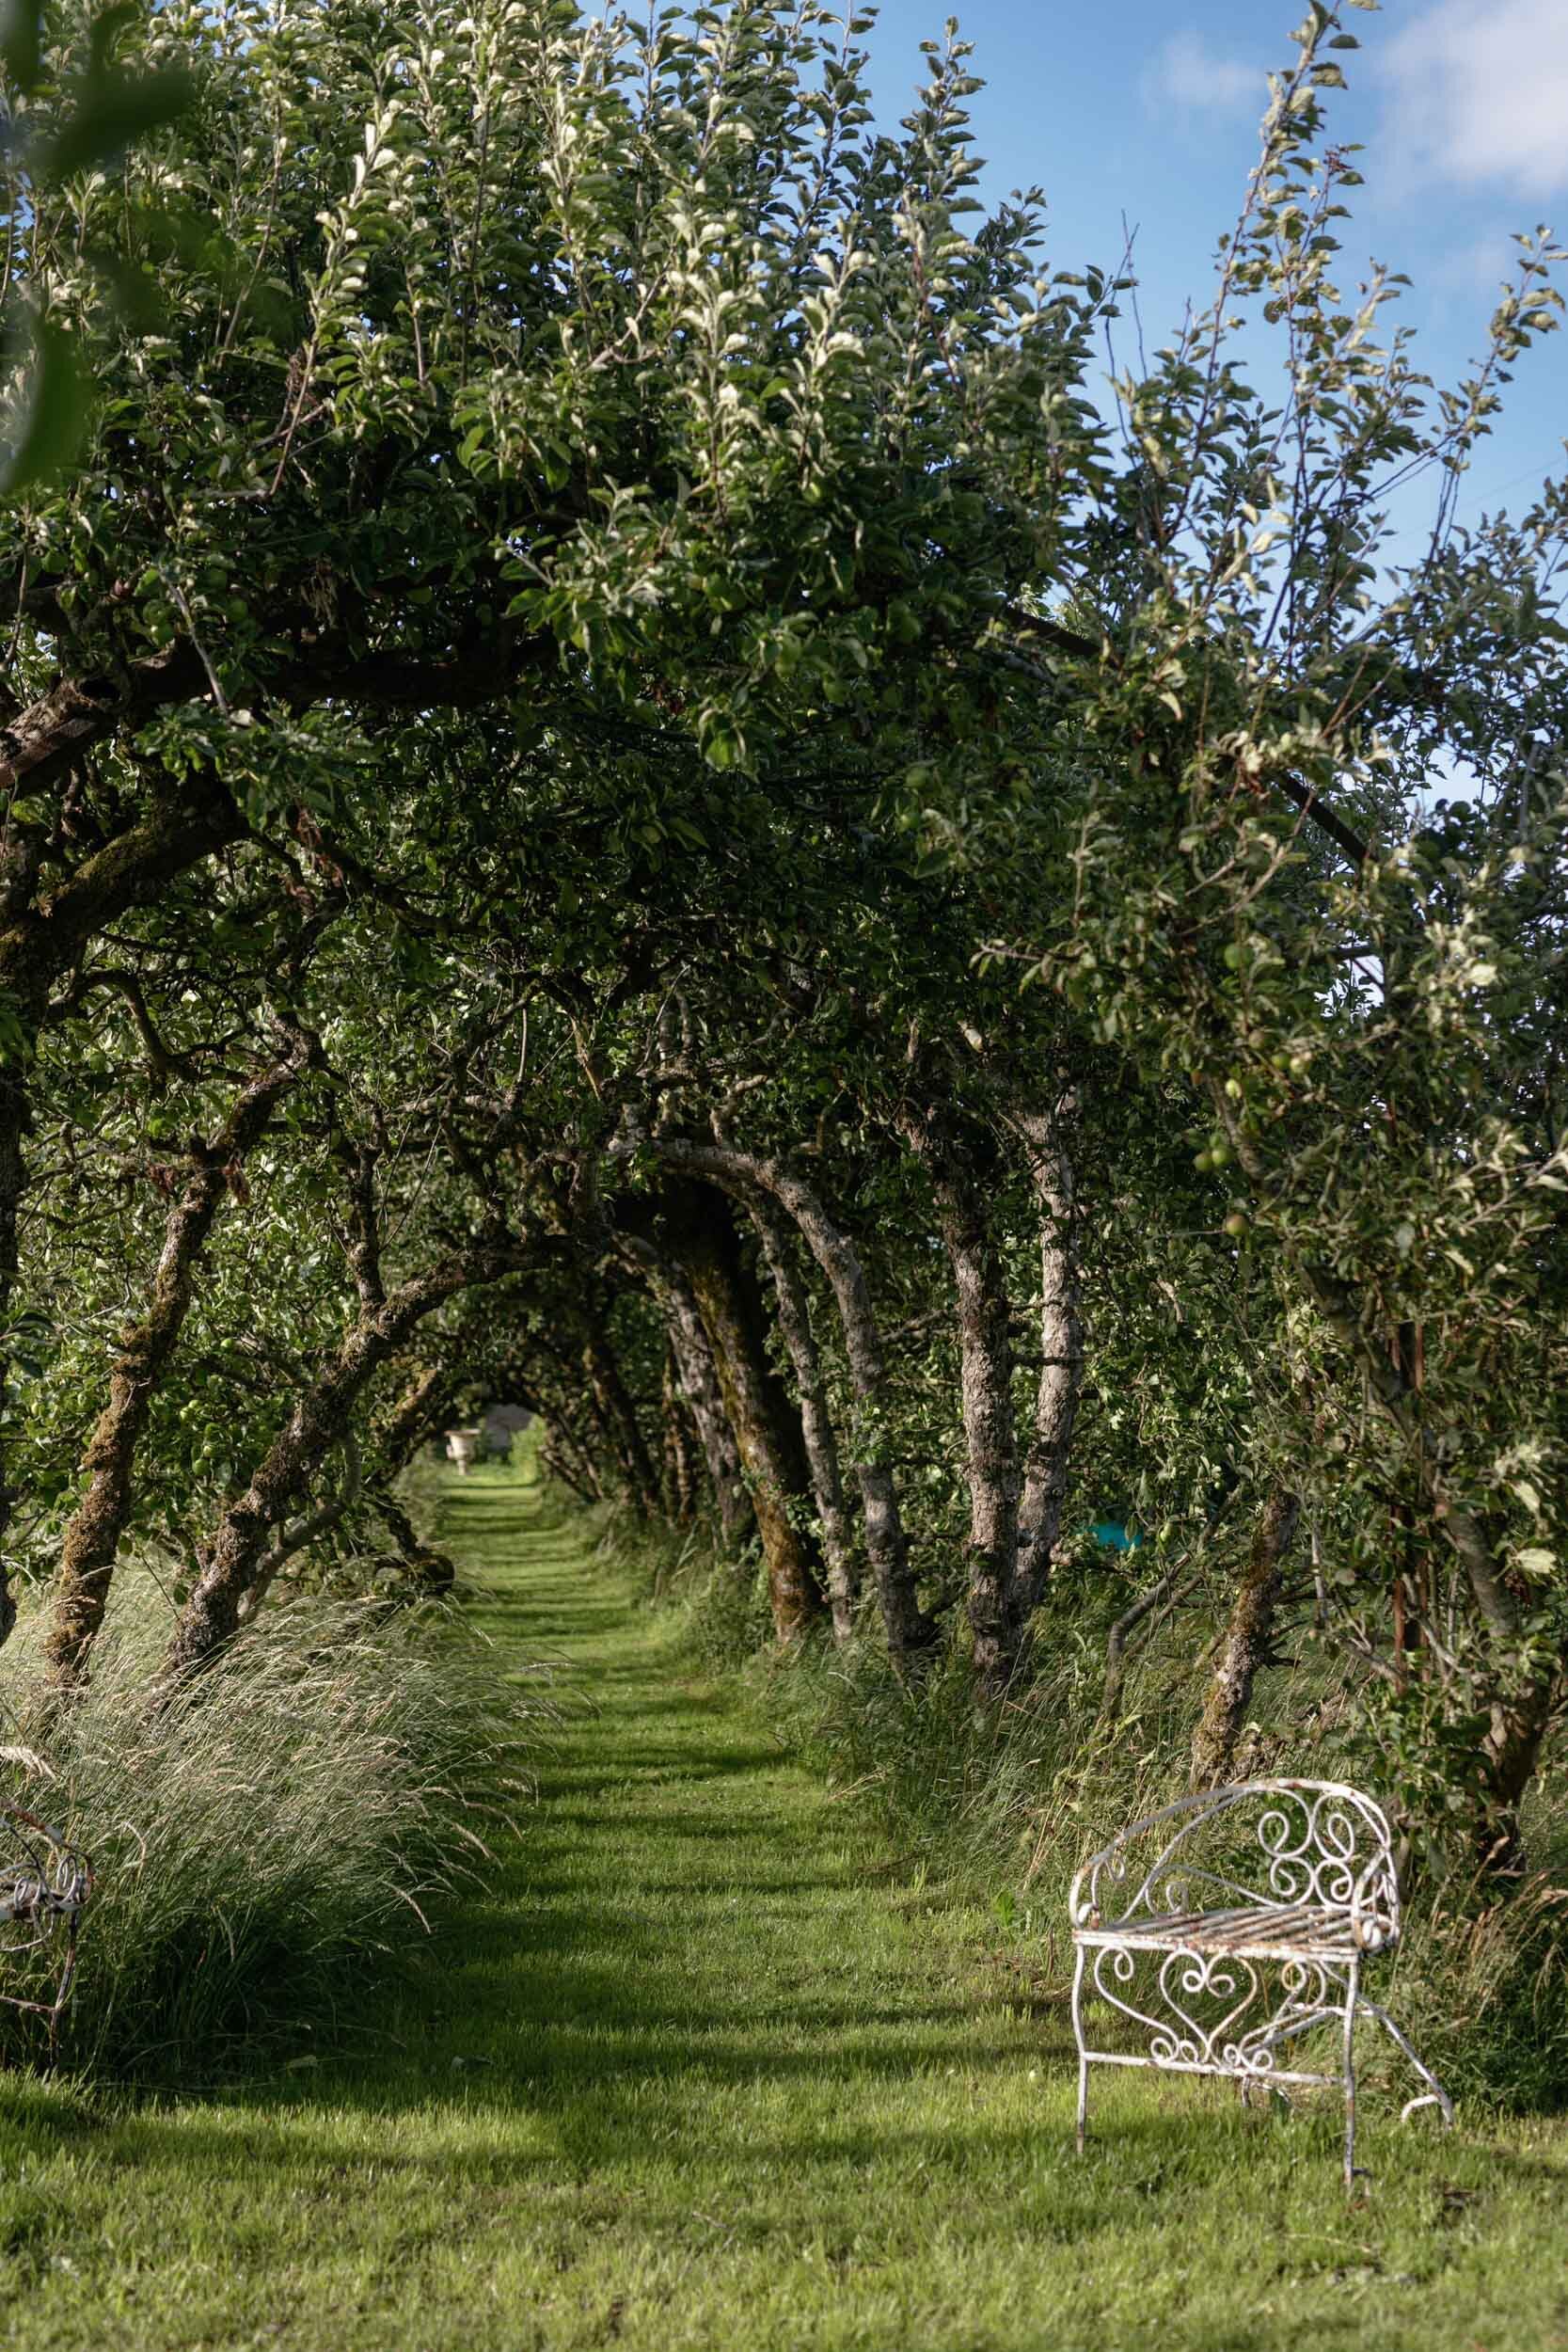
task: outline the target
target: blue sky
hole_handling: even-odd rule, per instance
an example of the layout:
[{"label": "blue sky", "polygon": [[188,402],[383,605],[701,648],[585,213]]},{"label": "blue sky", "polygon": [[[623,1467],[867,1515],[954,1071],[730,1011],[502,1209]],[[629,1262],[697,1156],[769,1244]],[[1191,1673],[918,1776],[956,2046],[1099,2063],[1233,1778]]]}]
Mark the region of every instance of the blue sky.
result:
[{"label": "blue sky", "polygon": [[[988,87],[972,102],[975,149],[988,162],[981,193],[993,199],[1021,184],[1039,183],[1051,208],[1047,262],[1057,267],[1120,257],[1123,214],[1132,229],[1146,342],[1165,342],[1189,295],[1205,294],[1217,238],[1233,217],[1256,153],[1268,71],[1292,56],[1289,36],[1306,0],[969,0],[955,9]],[[1348,16],[1364,47],[1342,60],[1351,90],[1329,94],[1334,136],[1362,142],[1366,183],[1344,231],[1343,283],[1354,287],[1372,256],[1413,278],[1402,313],[1421,331],[1420,363],[1441,382],[1453,379],[1478,347],[1518,230],[1553,223],[1568,244],[1568,0],[1389,0],[1379,13]],[[1505,416],[1467,478],[1461,515],[1503,505],[1520,512],[1544,472],[1561,470],[1568,426],[1568,332],[1559,332],[1528,355],[1507,392]],[[922,65],[917,42],[939,33],[954,0],[885,0],[872,44],[879,117],[891,123],[902,114]]]}]

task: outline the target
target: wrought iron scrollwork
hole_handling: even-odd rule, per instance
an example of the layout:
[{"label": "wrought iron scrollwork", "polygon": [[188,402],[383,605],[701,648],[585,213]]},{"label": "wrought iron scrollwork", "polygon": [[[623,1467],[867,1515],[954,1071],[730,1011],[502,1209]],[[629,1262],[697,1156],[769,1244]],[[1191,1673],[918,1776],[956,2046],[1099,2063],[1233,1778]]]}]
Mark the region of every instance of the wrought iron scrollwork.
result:
[{"label": "wrought iron scrollwork", "polygon": [[74,1979],[81,1915],[94,1887],[91,1865],[59,1834],[24,1807],[0,1799],[0,2002],[45,2019],[51,2053]]},{"label": "wrought iron scrollwork", "polygon": [[[1240,1906],[1307,1906],[1351,1915],[1357,1948],[1372,1952],[1397,1941],[1400,1928],[1399,1894],[1387,1819],[1372,1799],[1343,1784],[1272,1780],[1225,1788],[1183,1800],[1127,1828],[1084,1866],[1074,1882],[1069,1903],[1074,1927],[1094,1926],[1109,1915],[1122,1921]],[[1257,1806],[1250,1827],[1258,1859],[1244,1879],[1239,1874],[1243,1855],[1225,1851],[1217,1830],[1243,1826],[1228,1819],[1241,1806]]]},{"label": "wrought iron scrollwork", "polygon": [[[1069,1899],[1076,1955],[1071,2008],[1080,2059],[1079,2145],[1085,2130],[1087,2067],[1096,2062],[1232,2077],[1242,2085],[1339,2086],[1345,2098],[1345,2178],[1354,2174],[1354,2088],[1353,2040],[1357,2016],[1370,2016],[1388,2031],[1428,2088],[1403,2112],[1433,2103],[1451,2122],[1452,2104],[1395,2024],[1359,1987],[1363,1963],[1397,1942],[1402,1925],[1391,1835],[1383,1810],[1362,1792],[1339,1784],[1271,1779],[1191,1797],[1125,1829],[1079,1870]],[[1085,1995],[1097,1998],[1137,2029],[1143,2051],[1092,2049],[1084,2032]],[[1339,2031],[1342,2061],[1336,2074],[1291,2063],[1299,2040],[1326,2026]]]}]

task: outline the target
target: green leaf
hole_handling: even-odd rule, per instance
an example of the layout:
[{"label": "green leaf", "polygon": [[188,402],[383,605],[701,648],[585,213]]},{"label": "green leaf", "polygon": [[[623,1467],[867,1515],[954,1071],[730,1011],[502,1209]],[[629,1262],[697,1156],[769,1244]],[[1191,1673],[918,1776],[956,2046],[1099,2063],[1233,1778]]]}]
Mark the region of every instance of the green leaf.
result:
[{"label": "green leaf", "polygon": [[112,51],[119,35],[136,22],[140,12],[134,0],[116,0],[116,4],[105,8],[93,19],[90,33],[91,72],[96,74],[109,71]]},{"label": "green leaf", "polygon": [[81,440],[87,414],[88,389],[71,338],[51,323],[43,322],[37,330],[31,387],[20,439],[8,453],[0,453],[0,492],[10,495],[63,471],[73,460]]},{"label": "green leaf", "polygon": [[0,62],[9,82],[24,94],[31,91],[38,82],[40,69],[42,0],[0,0]]},{"label": "green leaf", "polygon": [[195,87],[190,75],[182,69],[170,68],[135,77],[107,72],[90,74],[83,85],[76,108],[45,155],[42,168],[52,177],[62,178],[113,158],[151,131],[176,119],[189,104]]}]

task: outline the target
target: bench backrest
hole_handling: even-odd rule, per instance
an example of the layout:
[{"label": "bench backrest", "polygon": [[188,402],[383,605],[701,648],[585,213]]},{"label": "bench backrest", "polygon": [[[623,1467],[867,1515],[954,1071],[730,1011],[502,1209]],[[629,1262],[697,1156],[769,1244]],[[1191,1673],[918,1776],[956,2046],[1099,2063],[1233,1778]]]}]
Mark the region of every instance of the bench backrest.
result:
[{"label": "bench backrest", "polygon": [[1117,1921],[1258,1907],[1281,1910],[1299,1905],[1350,1914],[1356,1945],[1370,1952],[1396,1943],[1400,1928],[1399,1894],[1389,1825],[1380,1806],[1366,1794],[1341,1784],[1297,1780],[1262,1780],[1196,1794],[1125,1829],[1077,1873],[1069,1900],[1073,1924],[1098,1927]]}]

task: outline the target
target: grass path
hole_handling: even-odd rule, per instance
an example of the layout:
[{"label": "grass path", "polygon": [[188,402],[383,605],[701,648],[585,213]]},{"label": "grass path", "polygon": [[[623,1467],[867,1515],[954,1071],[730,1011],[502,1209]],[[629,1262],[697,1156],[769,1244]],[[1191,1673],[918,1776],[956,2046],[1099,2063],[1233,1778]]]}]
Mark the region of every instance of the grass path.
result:
[{"label": "grass path", "polygon": [[478,1477],[449,1490],[445,1536],[478,1583],[500,1673],[552,1660],[566,1719],[542,1769],[540,1793],[486,1898],[451,1921],[375,2020],[387,2029],[356,2056],[260,2076],[223,2097],[129,2108],[15,2078],[0,2087],[0,2341],[21,2352],[70,2347],[375,2347],[377,2352],[557,2352],[617,2343],[658,2352],[874,2347],[879,2352],[1141,2352],[1141,2347],[1453,2347],[1493,2352],[1568,2345],[1568,2145],[1556,2128],[1401,2133],[1384,2098],[1368,2098],[1365,2153],[1378,2174],[1369,2203],[1346,2210],[1331,2119],[1247,2117],[1211,2088],[1098,2078],[1099,2141],[1082,2164],[1071,2155],[1072,2074],[1064,2021],[1010,1999],[982,1921],[908,1883],[858,1823],[724,1694],[689,1677],[670,1619],[640,1608],[593,1566],[577,1529],[515,1483]]}]

